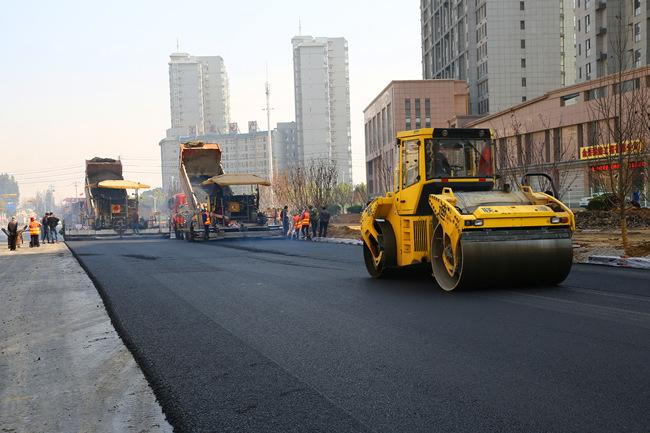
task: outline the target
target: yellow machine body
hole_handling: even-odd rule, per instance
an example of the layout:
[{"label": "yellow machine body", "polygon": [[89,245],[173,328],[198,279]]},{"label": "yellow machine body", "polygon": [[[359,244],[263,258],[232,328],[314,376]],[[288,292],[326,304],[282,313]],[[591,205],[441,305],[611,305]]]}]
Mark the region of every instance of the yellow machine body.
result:
[{"label": "yellow machine body", "polygon": [[420,264],[430,265],[435,279],[444,290],[452,290],[462,286],[483,285],[495,282],[514,283],[524,282],[558,284],[568,275],[572,261],[571,235],[575,229],[574,213],[552,194],[534,191],[526,184],[517,191],[495,189],[494,147],[489,129],[433,129],[429,128],[398,133],[399,167],[396,171],[394,191],[373,200],[362,214],[361,228],[366,266],[371,276],[382,277],[393,269]]}]

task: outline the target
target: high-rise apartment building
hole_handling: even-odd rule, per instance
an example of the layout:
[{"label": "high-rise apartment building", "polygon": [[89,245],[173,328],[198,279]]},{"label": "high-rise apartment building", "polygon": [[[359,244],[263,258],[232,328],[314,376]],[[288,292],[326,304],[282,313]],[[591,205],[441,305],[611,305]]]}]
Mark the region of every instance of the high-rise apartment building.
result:
[{"label": "high-rise apartment building", "polygon": [[278,122],[276,128],[273,132],[272,144],[273,148],[274,172],[280,175],[289,168],[297,163],[302,163],[302,158],[299,147],[297,143],[296,122]]},{"label": "high-rise apartment building", "polygon": [[228,79],[223,60],[220,56],[191,56],[186,53],[174,53],[170,55],[169,68],[171,125],[172,129],[180,129],[184,135],[201,135],[209,133],[215,133],[226,132],[230,117],[229,108],[229,90]]},{"label": "high-rise apartment building", "polygon": [[575,49],[573,37],[574,17],[572,0],[421,0],[422,65],[424,79],[449,78],[467,80],[469,85],[471,114],[485,114],[499,111],[557,88],[575,82]]},{"label": "high-rise apartment building", "polygon": [[650,36],[648,32],[648,19],[650,15],[650,3],[646,0],[575,0],[576,70],[576,81],[582,82],[618,72],[620,64],[623,70],[641,67],[650,63],[648,48],[650,42]]},{"label": "high-rise apartment building", "polygon": [[352,177],[348,56],[347,41],[343,38],[332,38],[304,36],[292,37],[294,74],[295,107],[297,138],[303,163],[315,158],[328,158],[336,162],[338,169],[340,182],[352,182]]}]

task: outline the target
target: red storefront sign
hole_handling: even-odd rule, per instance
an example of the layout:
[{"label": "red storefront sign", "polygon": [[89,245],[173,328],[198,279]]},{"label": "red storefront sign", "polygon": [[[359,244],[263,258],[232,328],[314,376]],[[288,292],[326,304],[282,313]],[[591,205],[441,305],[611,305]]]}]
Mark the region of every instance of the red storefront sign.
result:
[{"label": "red storefront sign", "polygon": [[[610,171],[610,165],[606,164],[598,165],[590,166],[591,171],[595,172],[602,171]],[[645,167],[647,166],[647,163],[643,161],[633,161],[629,163],[629,169],[635,169]],[[614,170],[616,170],[620,167],[618,163],[613,163],[611,165]]]}]

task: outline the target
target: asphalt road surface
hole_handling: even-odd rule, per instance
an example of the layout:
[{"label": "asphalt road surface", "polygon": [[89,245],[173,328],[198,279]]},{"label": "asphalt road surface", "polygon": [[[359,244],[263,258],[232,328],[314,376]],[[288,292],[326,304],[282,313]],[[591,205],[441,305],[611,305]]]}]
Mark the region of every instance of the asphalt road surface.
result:
[{"label": "asphalt road surface", "polygon": [[578,264],[561,287],[502,289],[445,293],[426,275],[400,276],[390,280],[372,280],[366,276],[360,247],[284,240],[230,241],[198,243],[171,240],[70,242],[72,248],[100,288],[116,327],[143,369],[172,425],[179,431],[266,432],[650,432],[650,272]]}]

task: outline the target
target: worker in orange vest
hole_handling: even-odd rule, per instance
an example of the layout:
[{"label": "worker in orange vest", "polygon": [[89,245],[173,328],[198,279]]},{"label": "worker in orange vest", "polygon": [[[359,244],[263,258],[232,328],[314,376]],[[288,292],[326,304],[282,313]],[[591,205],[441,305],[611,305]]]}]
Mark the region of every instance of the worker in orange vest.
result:
[{"label": "worker in orange vest", "polygon": [[299,238],[301,228],[301,224],[302,222],[301,217],[298,213],[293,216],[293,228],[292,237]]},{"label": "worker in orange vest", "polygon": [[40,247],[39,239],[41,223],[36,221],[34,217],[30,217],[29,229],[30,235],[30,247]]},{"label": "worker in orange vest", "polygon": [[209,238],[209,234],[210,230],[211,220],[209,212],[204,208],[202,213],[202,217],[204,228],[204,240],[208,240]]},{"label": "worker in orange vest", "polygon": [[310,228],[310,214],[308,210],[306,209],[305,208],[302,214],[302,234],[304,239],[311,239]]}]

